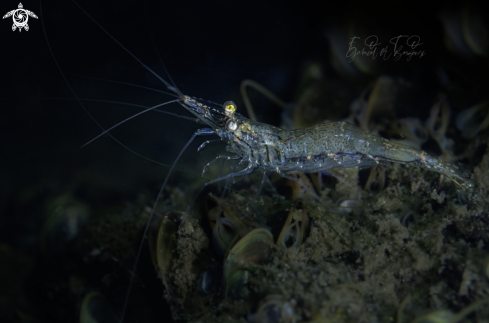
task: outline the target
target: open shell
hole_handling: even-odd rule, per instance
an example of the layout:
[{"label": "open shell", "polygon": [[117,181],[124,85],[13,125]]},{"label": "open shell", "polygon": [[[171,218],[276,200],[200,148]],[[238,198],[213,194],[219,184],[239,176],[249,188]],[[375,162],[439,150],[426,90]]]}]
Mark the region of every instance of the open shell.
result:
[{"label": "open shell", "polygon": [[456,125],[458,129],[462,132],[462,137],[469,139],[474,137],[481,131],[485,130],[489,125],[489,101],[484,101],[468,109],[464,110],[457,115],[456,120]]},{"label": "open shell", "polygon": [[226,283],[226,297],[239,298],[243,298],[249,295],[248,285],[250,274],[255,270],[256,266],[265,264],[270,261],[273,248],[273,237],[270,231],[263,228],[258,228],[251,231],[240,240],[236,244],[229,252],[224,263],[224,275]]},{"label": "open shell", "polygon": [[290,211],[286,221],[276,243],[277,246],[287,249],[292,248],[298,248],[302,243],[305,237],[306,231],[307,226],[309,221],[308,219],[306,210],[302,206],[302,200],[299,200],[296,204]]},{"label": "open shell", "polygon": [[223,256],[226,251],[241,231],[247,227],[228,207],[219,203],[219,199],[211,194],[209,194],[206,200],[207,217],[209,221],[212,231],[212,241],[214,249],[219,256]]}]

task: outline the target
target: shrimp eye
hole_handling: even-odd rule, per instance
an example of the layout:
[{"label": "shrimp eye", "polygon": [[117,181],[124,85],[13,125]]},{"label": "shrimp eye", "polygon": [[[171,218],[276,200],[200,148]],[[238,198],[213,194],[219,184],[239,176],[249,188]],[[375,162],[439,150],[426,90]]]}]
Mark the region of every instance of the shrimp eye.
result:
[{"label": "shrimp eye", "polygon": [[238,124],[235,120],[231,119],[229,119],[226,123],[226,128],[230,131],[236,131],[238,128]]},{"label": "shrimp eye", "polygon": [[225,111],[226,115],[230,117],[236,112],[237,108],[236,104],[232,101],[226,101],[223,106]]}]

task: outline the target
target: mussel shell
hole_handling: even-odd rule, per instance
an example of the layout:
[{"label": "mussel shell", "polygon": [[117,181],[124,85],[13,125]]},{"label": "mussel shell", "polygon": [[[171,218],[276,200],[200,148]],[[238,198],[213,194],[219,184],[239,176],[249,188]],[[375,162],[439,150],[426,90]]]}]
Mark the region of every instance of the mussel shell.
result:
[{"label": "mussel shell", "polygon": [[456,118],[456,125],[458,129],[462,132],[462,137],[469,139],[474,137],[481,131],[485,129],[489,126],[489,104],[488,100],[478,104],[459,113]]},{"label": "mussel shell", "polygon": [[340,205],[339,212],[345,214],[350,213],[361,206],[361,202],[358,200],[344,200]]},{"label": "mussel shell", "polygon": [[420,149],[423,144],[429,139],[429,131],[424,127],[419,119],[410,117],[397,120],[396,126],[388,130],[386,133],[389,137],[403,138],[399,140],[394,139],[393,141],[401,142],[410,146]]},{"label": "mussel shell", "polygon": [[[303,173],[299,173],[295,174],[290,175],[299,181],[299,182],[287,179],[284,180],[285,185],[278,188],[279,192],[284,194],[287,198],[293,201],[300,199],[305,195],[307,195],[307,191],[305,187],[311,190],[315,189],[315,183],[309,179],[307,175]],[[315,182],[318,184],[320,183],[317,181]],[[318,186],[316,189],[319,189]]]},{"label": "mussel shell", "polygon": [[431,312],[415,319],[412,323],[447,323],[451,322],[455,315],[454,313],[448,310],[436,310],[438,311]]},{"label": "mussel shell", "polygon": [[172,261],[174,257],[173,250],[175,246],[176,233],[177,233],[180,222],[180,214],[176,212],[170,212],[162,217],[156,217],[160,220],[161,218],[157,233],[152,232],[151,227],[148,233],[148,239],[150,252],[153,263],[162,280],[165,287],[169,288],[168,283],[169,272],[170,272]]},{"label": "mussel shell", "polygon": [[157,259],[158,265],[162,274],[167,273],[170,267],[171,263],[172,255],[172,251],[175,240],[175,236],[178,229],[179,221],[175,221],[175,217],[176,213],[171,213],[164,218],[160,226],[157,242]]},{"label": "mussel shell", "polygon": [[223,271],[222,266],[218,264],[207,267],[199,279],[197,285],[197,291],[203,295],[206,295],[210,293],[215,290],[220,283],[222,279],[222,275]]},{"label": "mussel shell", "polygon": [[252,323],[277,323],[281,322],[286,323],[291,323],[296,321],[294,313],[294,307],[293,302],[286,302],[281,294],[273,294],[267,296],[261,301],[259,306],[256,312],[248,316],[248,321]]},{"label": "mussel shell", "polygon": [[333,121],[341,120],[348,116],[348,110],[344,109],[351,101],[351,96],[355,95],[356,91],[351,87],[342,82],[335,80],[325,79],[323,80],[313,80],[307,83],[292,111],[293,127],[297,129],[300,128],[310,127],[326,120]]},{"label": "mussel shell", "polygon": [[[367,52],[372,50],[368,45],[375,43],[375,39],[368,39],[372,35],[379,35],[377,28],[374,24],[375,22],[368,17],[357,13],[356,16],[350,19],[347,29],[347,37],[349,46],[348,50],[352,47],[356,47],[360,53],[364,48]],[[355,56],[352,62],[356,67],[360,73],[368,75],[373,75],[379,72],[380,67],[378,62],[373,55],[361,55]],[[354,37],[358,37],[355,44],[349,44]],[[377,48],[377,50],[377,56],[379,53]]]},{"label": "mussel shell", "polygon": [[488,26],[486,22],[487,17],[483,17],[481,8],[477,8],[474,6],[466,6],[466,7],[462,14],[462,30],[464,38],[467,44],[474,53],[479,56],[486,56],[489,52],[489,30]]},{"label": "mussel shell", "polygon": [[426,122],[426,126],[430,133],[433,137],[444,136],[447,130],[449,124],[451,112],[447,99],[444,95],[441,95],[436,103],[432,107],[430,111],[430,116]]},{"label": "mussel shell", "polygon": [[234,298],[245,297],[248,295],[247,283],[248,283],[250,274],[257,265],[265,264],[270,261],[273,248],[273,237],[270,231],[263,228],[258,228],[251,231],[238,241],[229,252],[224,263],[224,275],[226,283],[226,296]]},{"label": "mussel shell", "polygon": [[[372,168],[371,168],[369,176],[365,185],[365,190],[372,191],[381,191],[384,189],[386,180],[385,167],[382,165],[378,165]],[[342,213],[349,213],[352,211],[352,207],[348,208],[348,206],[357,207],[361,204],[360,203],[354,204],[351,202],[348,203],[348,205],[344,205],[342,204],[350,200],[342,202],[341,207],[345,207],[344,212],[340,211]]]},{"label": "mussel shell", "polygon": [[439,18],[443,24],[444,30],[444,39],[445,45],[448,49],[450,51],[455,54],[466,57],[474,56],[470,48],[466,43],[463,36],[461,24],[461,19],[460,15],[456,12],[449,9],[445,9],[439,14]]},{"label": "mussel shell", "polygon": [[[361,54],[356,56],[355,54],[363,51],[374,51],[364,43],[370,35],[378,35],[376,26],[373,25],[370,18],[357,14],[353,17],[348,17],[347,23],[333,23],[331,27],[326,31],[325,35],[329,44],[330,52],[329,56],[331,65],[338,74],[346,78],[354,79],[364,75],[372,75],[378,73],[380,69],[379,63],[372,57],[373,52],[368,55]],[[354,41],[352,37],[357,37]],[[379,54],[377,49],[377,55]]]},{"label": "mussel shell", "polygon": [[224,205],[220,205],[218,199],[211,194],[209,194],[206,200],[206,207],[207,215],[212,231],[212,241],[214,249],[219,256],[223,256],[237,236],[246,226],[231,210]]},{"label": "mussel shell", "polygon": [[334,70],[340,75],[346,77],[354,77],[358,76],[359,72],[356,66],[350,62],[349,58],[344,54],[348,52],[348,46],[347,32],[345,26],[334,26],[333,28],[325,33],[326,38],[329,44],[330,52],[329,56],[331,64]]},{"label": "mussel shell", "polygon": [[302,243],[305,237],[307,225],[308,225],[308,218],[306,210],[302,206],[302,200],[299,200],[294,207],[292,207],[288,215],[287,219],[279,236],[276,245],[283,248],[287,249],[292,248],[298,248]]},{"label": "mussel shell", "polygon": [[406,227],[408,227],[410,223],[415,223],[416,221],[416,214],[412,211],[408,211],[407,213],[403,215],[400,219],[401,224]]},{"label": "mussel shell", "polygon": [[439,17],[443,24],[445,32],[444,38],[445,44],[449,50],[455,54],[471,59],[475,55],[483,57],[487,56],[489,49],[489,30],[486,23],[486,19],[483,15],[484,10],[475,6],[463,4],[463,7],[455,8],[447,8],[440,13]]},{"label": "mussel shell", "polygon": [[360,126],[367,131],[375,130],[374,124],[378,124],[379,119],[392,119],[394,115],[394,104],[399,91],[399,82],[387,76],[380,76],[376,80],[368,97],[367,103],[363,117],[360,121]]},{"label": "mussel shell", "polygon": [[42,246],[46,251],[61,250],[66,247],[66,244],[73,240],[79,233],[86,222],[91,212],[89,207],[85,204],[72,197],[69,193],[58,197],[48,204],[46,210],[47,217],[41,235],[41,242]]},{"label": "mussel shell", "polygon": [[400,94],[405,90],[406,86],[402,81],[386,76],[380,76],[375,81],[366,88],[358,99],[353,101],[350,106],[350,114],[346,121],[357,125],[362,129],[376,133],[380,130],[384,130],[386,123],[395,119],[395,107],[398,103],[400,99]]},{"label": "mussel shell", "polygon": [[103,295],[97,292],[91,292],[84,297],[80,311],[80,323],[116,323],[120,322],[115,312]]}]

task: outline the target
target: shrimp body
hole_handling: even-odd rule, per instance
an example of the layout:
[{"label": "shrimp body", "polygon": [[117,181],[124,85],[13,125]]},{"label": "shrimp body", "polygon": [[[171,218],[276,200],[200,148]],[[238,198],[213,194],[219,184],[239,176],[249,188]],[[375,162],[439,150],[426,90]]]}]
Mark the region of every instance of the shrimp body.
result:
[{"label": "shrimp body", "polygon": [[471,184],[455,165],[449,164],[428,155],[423,151],[400,143],[392,142],[375,134],[370,133],[347,122],[325,122],[312,127],[294,130],[285,130],[265,124],[252,121],[237,114],[234,118],[238,125],[236,131],[222,130],[216,133],[228,142],[227,151],[233,152],[239,155],[255,168],[261,168],[286,174],[291,174],[301,172],[308,173],[337,168],[369,167],[393,162],[413,165],[443,174],[465,188],[470,188]]}]

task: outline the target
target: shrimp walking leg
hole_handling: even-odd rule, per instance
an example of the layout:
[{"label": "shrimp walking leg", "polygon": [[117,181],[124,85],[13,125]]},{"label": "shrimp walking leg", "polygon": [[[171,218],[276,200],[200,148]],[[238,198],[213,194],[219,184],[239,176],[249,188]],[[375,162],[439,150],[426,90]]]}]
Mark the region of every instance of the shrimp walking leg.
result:
[{"label": "shrimp walking leg", "polygon": [[220,159],[225,160],[234,160],[241,159],[241,157],[237,156],[229,156],[223,155],[219,155],[212,160],[212,161],[205,165],[202,171],[202,177],[206,173],[209,167]]},{"label": "shrimp walking leg", "polygon": [[284,198],[283,196],[279,194],[269,177],[265,173],[265,179],[270,187],[272,191],[272,194],[279,198]]},{"label": "shrimp walking leg", "polygon": [[210,144],[222,142],[222,140],[220,139],[213,139],[215,140],[210,140],[206,141],[199,146],[197,150],[197,152],[199,152]]},{"label": "shrimp walking leg", "polygon": [[[226,181],[223,191],[221,194],[220,201],[223,199],[229,189],[230,189],[231,185],[234,184],[234,180],[232,184],[232,182],[231,183],[232,178],[228,178]],[[231,172],[233,172],[238,166],[242,164],[242,160],[238,161],[240,162],[237,162],[230,167]],[[220,172],[219,175],[220,178],[222,176],[222,172]]]}]

